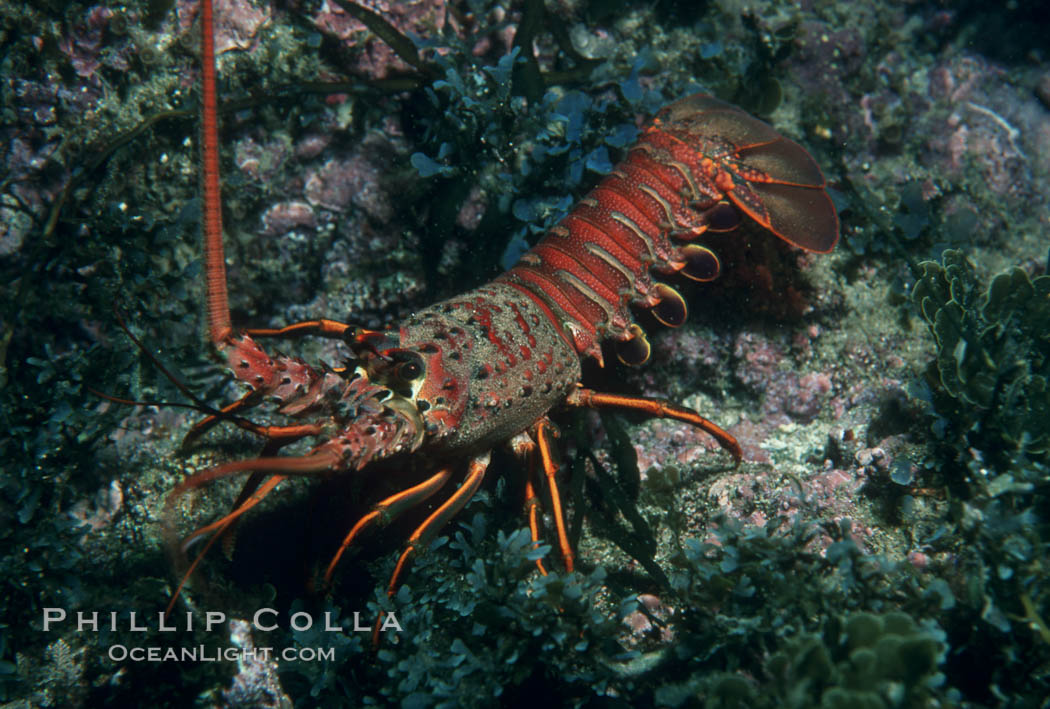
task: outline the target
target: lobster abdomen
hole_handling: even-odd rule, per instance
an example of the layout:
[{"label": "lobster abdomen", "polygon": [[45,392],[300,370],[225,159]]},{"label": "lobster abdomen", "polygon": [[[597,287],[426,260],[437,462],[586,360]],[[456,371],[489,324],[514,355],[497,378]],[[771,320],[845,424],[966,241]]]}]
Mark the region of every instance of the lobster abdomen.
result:
[{"label": "lobster abdomen", "polygon": [[556,313],[580,355],[590,355],[601,361],[600,341],[607,338],[629,344],[620,354],[626,362],[645,361],[649,348],[629,309],[633,305],[653,308],[658,320],[674,327],[685,321],[685,303],[673,288],[652,280],[651,270],[664,274],[679,272],[695,280],[713,280],[721,270],[718,258],[709,248],[687,242],[708,231],[730,231],[739,221],[738,209],[790,244],[810,251],[829,252],[838,239],[838,220],[820,169],[805,149],[738,108],[699,93],[663,108],[624,159],[607,177],[509,271],[497,279],[528,293]]}]

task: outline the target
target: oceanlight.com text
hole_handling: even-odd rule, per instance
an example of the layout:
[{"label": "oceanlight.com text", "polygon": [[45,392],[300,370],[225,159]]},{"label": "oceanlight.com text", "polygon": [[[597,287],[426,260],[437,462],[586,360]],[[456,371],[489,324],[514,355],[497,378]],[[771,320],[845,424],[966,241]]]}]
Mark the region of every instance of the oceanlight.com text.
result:
[{"label": "oceanlight.com text", "polygon": [[269,647],[229,647],[221,648],[199,645],[194,647],[128,646],[117,644],[109,647],[107,654],[110,660],[117,662],[216,662],[220,661],[249,663],[274,661],[285,662],[298,662],[335,661],[334,648],[288,647],[279,650]]}]

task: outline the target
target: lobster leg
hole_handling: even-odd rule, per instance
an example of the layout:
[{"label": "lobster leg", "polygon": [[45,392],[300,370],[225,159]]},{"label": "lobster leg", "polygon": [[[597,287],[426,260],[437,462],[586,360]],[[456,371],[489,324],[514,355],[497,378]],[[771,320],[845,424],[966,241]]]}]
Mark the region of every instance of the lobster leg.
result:
[{"label": "lobster leg", "polygon": [[574,565],[574,556],[568,538],[559,491],[555,476],[560,466],[554,459],[552,447],[552,437],[556,437],[556,430],[548,419],[545,417],[535,424],[534,434],[539,448],[539,459],[547,479],[552,503],[552,512],[555,522],[560,550],[567,571],[572,573]]},{"label": "lobster leg", "polygon": [[197,539],[212,532],[216,532],[215,537],[208,542],[206,549],[227,530],[234,521],[265,498],[286,476],[274,475],[265,481],[261,486],[256,485],[257,489],[242,491],[241,497],[228,514],[218,520],[196,530],[187,536],[182,542],[181,546],[183,551],[187,550]]},{"label": "lobster leg", "polygon": [[[538,466],[542,466],[550,492],[552,513],[555,523],[560,551],[567,571],[574,571],[574,556],[568,538],[560,495],[555,476],[560,467],[553,457],[552,439],[557,437],[557,430],[546,416],[536,423],[530,433],[519,434],[511,442],[512,449],[527,467],[528,473],[525,490],[525,504],[533,546],[539,544],[539,499],[536,492],[538,485],[536,470]],[[548,574],[541,560],[537,559],[536,564],[542,576]]]},{"label": "lobster leg", "polygon": [[[538,485],[536,470],[538,462],[537,451],[537,444],[527,432],[522,432],[514,437],[510,442],[510,447],[527,471],[524,495],[524,504],[528,520],[533,549],[540,544],[539,525],[540,500],[537,493]],[[535,561],[540,574],[546,576],[547,572],[541,558]]]},{"label": "lobster leg", "polygon": [[[406,566],[410,555],[429,540],[430,536],[443,526],[448,520],[462,510],[479,488],[490,461],[491,451],[473,458],[470,462],[466,478],[459,488],[412,533],[404,550],[399,558],[388,585],[387,594],[391,598],[396,592],[399,578]],[[373,649],[378,647],[381,627],[380,622],[382,612],[374,624],[372,640]]]},{"label": "lobster leg", "polygon": [[[284,446],[296,441],[303,437],[320,433],[323,427],[317,425],[275,426],[244,425],[241,421],[235,420],[242,427],[265,438],[266,443],[260,456],[261,458],[272,457]],[[267,478],[269,474],[263,471],[251,472],[231,508],[231,512],[236,510],[247,501]],[[226,526],[217,536],[221,536],[224,553],[231,557],[237,526]]]},{"label": "lobster leg", "polygon": [[[210,549],[240,516],[260,502],[284,479],[291,476],[309,476],[323,474],[330,470],[335,462],[331,454],[324,452],[298,457],[274,457],[258,458],[221,465],[194,475],[180,483],[168,496],[167,506],[171,506],[175,498],[190,490],[212,481],[251,471],[253,475],[243,488],[231,512],[218,520],[191,533],[182,543],[183,552],[195,540],[211,532],[215,534],[195,558],[182,578],[165,612],[170,612],[193,572]],[[253,491],[258,479],[257,474],[272,474],[265,483]]]},{"label": "lobster leg", "polygon": [[[249,475],[231,508],[231,512],[237,509],[246,502],[268,477],[266,472],[256,471]],[[267,440],[260,457],[268,457],[273,455],[282,447],[298,439],[298,437],[292,438],[284,438],[274,437]],[[217,536],[221,536],[224,554],[228,557],[232,556],[233,546],[235,540],[237,525],[235,524],[224,528]]]},{"label": "lobster leg", "polygon": [[235,412],[255,405],[259,398],[257,391],[251,391],[242,398],[222,408],[219,414],[210,415],[195,424],[183,439],[182,446],[185,448],[221,421],[227,418],[239,427],[263,438],[272,443],[276,443],[278,448],[308,436],[316,436],[323,432],[323,426],[316,424],[275,425],[263,426],[238,417],[227,416]]},{"label": "lobster leg", "polygon": [[[268,477],[266,473],[255,472],[249,475],[231,508],[231,513],[248,501]],[[223,552],[228,558],[232,556],[236,536],[237,522],[216,534],[221,538]]]},{"label": "lobster leg", "polygon": [[[534,548],[539,545],[539,527],[538,522],[539,504],[539,499],[536,493],[536,479],[535,462],[529,465],[525,491],[525,505],[527,513],[532,543]],[[536,564],[541,575],[547,576],[547,572],[543,564],[542,559],[536,559]]]},{"label": "lobster leg", "polygon": [[404,550],[399,558],[388,585],[387,595],[393,597],[397,589],[398,579],[405,568],[409,558],[418,548],[428,542],[430,537],[467,504],[479,488],[490,461],[491,453],[487,452],[472,459],[465,479],[459,488],[412,533]]},{"label": "lobster leg", "polygon": [[[238,425],[267,439],[262,457],[270,457],[282,447],[303,437],[320,433],[323,427],[308,424],[291,426],[259,426],[253,423],[239,419],[233,419]],[[233,504],[230,513],[239,515],[256,504],[261,498],[253,500],[256,491],[267,477],[268,473],[256,470],[249,476]],[[216,534],[216,539],[222,538],[224,553],[231,554],[237,526],[226,524]],[[184,447],[197,430],[203,431],[221,419],[215,416],[210,416],[194,427],[183,441]],[[184,550],[196,537],[214,528],[213,524],[196,531],[184,540],[183,545]],[[268,493],[280,480],[266,482],[268,487],[262,496]],[[223,410],[229,409],[242,403],[244,398]],[[213,539],[207,545],[205,552],[211,547],[215,540]]]},{"label": "lobster leg", "polygon": [[[218,539],[222,540],[225,553],[230,554],[236,526],[239,516],[262,500],[285,477],[277,475],[270,478],[268,472],[256,471],[249,475],[232,506],[229,514],[216,522],[197,530],[184,539],[181,546],[183,551],[189,548],[195,539],[213,530],[217,530],[214,538],[208,542],[198,561],[214,543]],[[291,440],[269,439],[264,449],[262,457],[271,456],[282,446]],[[261,492],[256,492],[265,481],[266,484]]]},{"label": "lobster leg", "polygon": [[265,482],[260,488],[249,495],[243,502],[224,517],[191,533],[182,543],[182,552],[197,538],[214,531],[215,533],[196,556],[183,575],[165,611],[165,615],[171,612],[183,589],[198,566],[215,542],[224,537],[225,533],[240,516],[260,502],[285,478],[280,475],[274,475]]},{"label": "lobster leg", "polygon": [[266,457],[226,463],[193,475],[180,483],[169,494],[169,500],[173,500],[189,490],[195,489],[215,480],[227,478],[244,472],[262,472],[276,475],[295,476],[311,476],[322,475],[331,471],[338,461],[338,457],[327,451],[296,457]]},{"label": "lobster leg", "polygon": [[206,417],[195,424],[185,436],[182,443],[184,449],[222,420],[222,415],[230,415],[242,409],[252,407],[259,397],[253,390],[240,399],[225,406],[220,411],[221,415],[213,414]]},{"label": "lobster leg", "polygon": [[383,499],[368,513],[361,517],[344,539],[338,550],[330,562],[324,574],[324,583],[326,587],[330,582],[337,565],[345,551],[366,528],[374,523],[384,525],[392,521],[405,511],[425,501],[444,486],[448,480],[453,470],[447,466],[420,484],[414,486]]},{"label": "lobster leg", "polygon": [[742,461],[743,455],[741,446],[733,436],[719,426],[690,409],[663,401],[654,399],[596,392],[585,388],[580,388],[570,393],[566,400],[567,405],[590,408],[618,408],[641,412],[657,418],[668,418],[691,424],[713,436],[722,448],[729,452],[738,463]]},{"label": "lobster leg", "polygon": [[270,329],[262,328],[245,329],[247,335],[268,337],[289,336],[314,335],[325,337],[342,338],[348,330],[355,329],[352,325],[329,319],[318,319],[295,323],[279,328]]}]

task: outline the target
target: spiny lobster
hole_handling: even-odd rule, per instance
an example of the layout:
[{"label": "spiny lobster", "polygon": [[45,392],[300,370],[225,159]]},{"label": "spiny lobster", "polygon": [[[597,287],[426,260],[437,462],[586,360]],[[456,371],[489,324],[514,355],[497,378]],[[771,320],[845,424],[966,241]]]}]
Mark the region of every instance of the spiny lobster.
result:
[{"label": "spiny lobster", "polygon": [[[394,330],[370,331],[323,318],[272,330],[233,331],[228,304],[222,239],[211,0],[202,0],[204,238],[209,337],[236,377],[251,388],[245,397],[198,423],[189,436],[195,436],[226,418],[268,440],[267,456],[220,465],[189,477],[172,491],[172,498],[221,478],[251,473],[230,514],[192,533],[184,543],[215,533],[190,567],[190,573],[216,539],[287,477],[331,475],[360,470],[379,460],[414,455],[433,460],[436,471],[418,484],[381,500],[351,528],[325,571],[326,584],[345,550],[368,528],[386,523],[447,487],[461,459],[470,459],[464,481],[411,533],[388,584],[392,595],[411,555],[468,502],[482,483],[493,447],[505,443],[526,463],[525,503],[533,542],[539,542],[538,466],[546,477],[560,552],[567,571],[574,567],[558,490],[549,413],[557,407],[621,408],[686,422],[709,433],[739,462],[743,450],[731,435],[692,410],[663,401],[595,392],[580,385],[582,356],[602,361],[601,341],[612,340],[625,364],[641,364],[651,349],[629,307],[651,308],[659,322],[678,327],[686,317],[686,302],[671,286],[654,281],[652,273],[709,281],[720,275],[720,260],[710,248],[689,242],[705,233],[735,230],[743,214],[790,244],[812,252],[829,253],[838,240],[838,219],[819,167],[803,148],[736,107],[699,93],[661,109],[622,161],[511,269],[488,284],[415,313]],[[305,334],[342,338],[354,355],[343,368],[312,367],[299,358],[266,354],[253,337]],[[307,422],[263,427],[234,415],[266,397],[277,400],[280,412]],[[301,456],[274,455],[282,445],[310,436],[323,441]]]}]

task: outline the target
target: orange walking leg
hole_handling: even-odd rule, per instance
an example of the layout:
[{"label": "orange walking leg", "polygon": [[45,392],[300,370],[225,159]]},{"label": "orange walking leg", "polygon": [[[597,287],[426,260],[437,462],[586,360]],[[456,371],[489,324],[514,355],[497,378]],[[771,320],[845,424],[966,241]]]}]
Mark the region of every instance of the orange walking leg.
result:
[{"label": "orange walking leg", "polygon": [[260,399],[257,391],[253,390],[240,399],[223,407],[218,413],[210,414],[193,426],[183,439],[182,447],[187,447],[222,420],[228,420],[237,426],[276,444],[278,448],[308,436],[319,435],[323,430],[322,424],[260,425],[241,417],[232,415],[237,411],[254,406]]},{"label": "orange walking leg", "polygon": [[555,475],[560,467],[554,459],[551,439],[555,434],[555,430],[549,420],[545,417],[535,424],[535,437],[538,444],[540,464],[548,481],[552,507],[551,511],[555,522],[559,545],[565,567],[568,572],[572,572],[574,568],[574,555],[569,543],[558,486]]},{"label": "orange walking leg", "polygon": [[[431,536],[466,505],[480,486],[490,462],[491,451],[471,459],[466,477],[460,487],[443,503],[412,533],[404,550],[399,558],[389,582],[387,592],[388,597],[393,597],[397,590],[399,578],[406,568],[409,558],[419,548],[429,542]],[[373,633],[373,645],[378,646],[380,626],[378,618]]]},{"label": "orange walking leg", "polygon": [[[536,443],[526,431],[514,436],[510,443],[512,450],[526,470],[527,474],[524,495],[524,503],[529,525],[532,544],[534,549],[540,545],[539,525],[540,500],[537,493],[538,485],[536,470],[538,462],[538,448]],[[535,563],[541,575],[548,575],[541,559],[537,559]]]},{"label": "orange walking leg", "polygon": [[284,336],[297,336],[314,335],[326,337],[340,338],[344,336],[347,331],[355,328],[351,325],[330,319],[317,319],[290,324],[284,327],[271,329],[261,328],[245,329],[246,334],[253,336],[275,337]]},{"label": "orange walking leg", "polygon": [[405,567],[410,556],[420,546],[428,542],[432,534],[442,527],[449,519],[460,511],[475,494],[481,483],[490,461],[490,452],[485,453],[471,460],[466,478],[459,488],[412,533],[405,548],[400,557],[388,585],[388,596],[393,596],[396,591],[398,580]]},{"label": "orange walking leg", "polygon": [[571,392],[566,403],[572,406],[591,408],[618,408],[641,412],[657,418],[666,418],[685,422],[697,427],[713,436],[722,448],[731,454],[738,463],[743,459],[742,449],[738,441],[729,433],[711,421],[702,417],[691,409],[660,400],[614,394],[599,393],[588,389],[581,388]]},{"label": "orange walking leg", "polygon": [[206,543],[202,550],[198,553],[182,577],[165,611],[165,616],[171,612],[183,589],[198,566],[212,546],[216,543],[239,517],[263,500],[285,477],[279,475],[273,475],[263,485],[247,497],[241,505],[236,507],[228,514],[215,522],[200,528],[189,535],[182,543],[183,553],[192,542],[204,535],[214,531],[215,533]]},{"label": "orange walking leg", "polygon": [[[169,493],[166,505],[170,507],[175,499],[188,491],[213,481],[248,472],[254,474],[243,489],[233,510],[222,518],[193,532],[182,542],[183,551],[195,540],[211,532],[216,533],[195,558],[181,580],[165,612],[170,612],[193,572],[210,549],[240,516],[259,503],[285,478],[295,476],[313,476],[327,474],[338,462],[338,458],[330,452],[325,451],[297,457],[266,457],[228,463],[198,473],[186,479]],[[256,474],[260,473],[272,475],[257,490],[251,491]]]},{"label": "orange walking leg", "polygon": [[[535,490],[535,464],[531,463],[529,468],[525,491],[525,503],[533,548],[536,548],[540,544],[539,535],[538,515],[539,509],[539,500]],[[543,564],[542,559],[536,559],[535,563],[541,575],[547,575],[547,572]]]},{"label": "orange walking leg", "polygon": [[326,586],[330,583],[336,567],[345,551],[366,528],[374,523],[384,525],[392,521],[405,511],[425,501],[444,486],[451,474],[451,467],[446,467],[420,484],[399,492],[384,499],[375,505],[372,511],[361,517],[344,539],[338,550],[330,562],[324,574],[324,582]]}]

